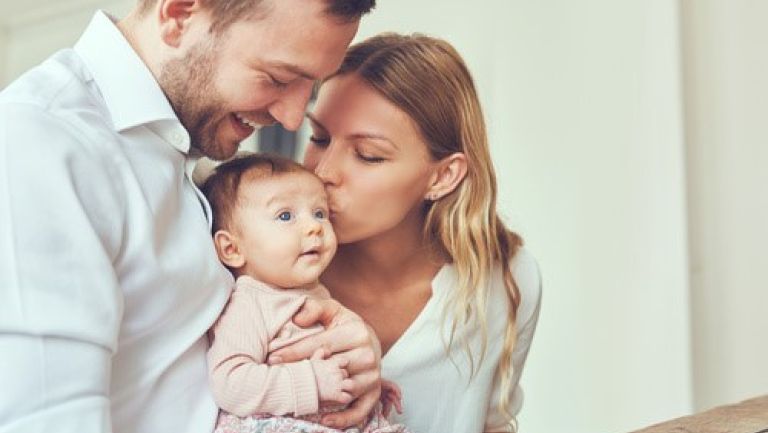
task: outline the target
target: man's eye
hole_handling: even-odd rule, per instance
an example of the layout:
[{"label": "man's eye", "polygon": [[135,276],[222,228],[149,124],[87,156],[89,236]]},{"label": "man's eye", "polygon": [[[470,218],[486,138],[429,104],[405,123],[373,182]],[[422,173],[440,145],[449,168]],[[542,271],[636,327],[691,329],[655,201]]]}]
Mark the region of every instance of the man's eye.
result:
[{"label": "man's eye", "polygon": [[286,88],[289,84],[289,82],[283,81],[278,80],[278,79],[271,75],[268,75],[270,81],[272,85],[276,88],[281,89]]},{"label": "man's eye", "polygon": [[292,213],[288,211],[285,211],[278,214],[278,219],[281,221],[290,221],[292,218]]},{"label": "man's eye", "polygon": [[314,214],[315,218],[324,220],[325,218],[326,220],[327,215],[326,211],[322,210],[316,210]]}]

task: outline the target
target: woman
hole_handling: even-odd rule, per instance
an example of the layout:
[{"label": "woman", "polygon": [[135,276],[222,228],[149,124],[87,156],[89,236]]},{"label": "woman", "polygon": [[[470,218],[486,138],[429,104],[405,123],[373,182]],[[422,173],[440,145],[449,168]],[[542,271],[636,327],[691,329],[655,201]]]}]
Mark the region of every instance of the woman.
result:
[{"label": "woman", "polygon": [[384,34],[351,47],[339,71],[322,84],[314,111],[308,115],[313,131],[304,162],[324,180],[330,199],[331,218],[340,244],[337,254],[321,278],[336,299],[361,316],[375,329],[382,346],[382,375],[402,388],[404,413],[395,418],[419,433],[514,431],[522,397],[518,381],[537,322],[540,298],[540,279],[535,261],[521,246],[521,238],[506,228],[496,213],[496,185],[481,108],[470,74],[457,52],[446,42],[428,37]]}]

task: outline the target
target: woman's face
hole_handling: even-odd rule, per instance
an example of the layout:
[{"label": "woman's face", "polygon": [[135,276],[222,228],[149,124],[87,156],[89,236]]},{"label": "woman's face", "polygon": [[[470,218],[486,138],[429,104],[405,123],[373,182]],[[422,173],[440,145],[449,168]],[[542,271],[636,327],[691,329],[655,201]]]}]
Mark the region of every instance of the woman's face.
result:
[{"label": "woman's face", "polygon": [[427,147],[415,125],[408,115],[369,86],[355,74],[351,73],[331,79],[322,86],[313,112],[308,114],[313,132],[303,163],[318,174],[324,181],[329,195],[331,218],[340,244],[356,242],[381,235],[407,224],[421,225],[420,209],[438,164],[428,155]]}]

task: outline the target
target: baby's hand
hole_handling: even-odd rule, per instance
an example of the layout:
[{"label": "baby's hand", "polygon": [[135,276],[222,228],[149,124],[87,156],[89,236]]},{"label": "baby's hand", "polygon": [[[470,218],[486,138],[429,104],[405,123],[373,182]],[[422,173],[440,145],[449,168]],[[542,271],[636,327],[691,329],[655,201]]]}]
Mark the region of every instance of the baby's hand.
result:
[{"label": "baby's hand", "polygon": [[346,368],[348,361],[336,358],[322,359],[326,356],[322,349],[318,349],[310,359],[316,378],[320,403],[334,403],[346,405],[353,400],[353,395],[349,392],[354,386],[354,382],[350,379]]},{"label": "baby's hand", "polygon": [[383,415],[386,419],[389,415],[393,406],[398,414],[402,414],[402,393],[398,385],[393,382],[383,379],[381,381],[381,395],[380,399],[383,405],[382,412]]}]

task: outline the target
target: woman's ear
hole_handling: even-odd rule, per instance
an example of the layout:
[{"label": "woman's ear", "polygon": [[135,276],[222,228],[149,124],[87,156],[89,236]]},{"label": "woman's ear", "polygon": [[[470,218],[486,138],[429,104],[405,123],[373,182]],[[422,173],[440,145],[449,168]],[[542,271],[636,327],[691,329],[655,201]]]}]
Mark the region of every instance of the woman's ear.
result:
[{"label": "woman's ear", "polygon": [[426,200],[435,201],[453,192],[466,176],[467,172],[467,162],[466,157],[462,152],[457,152],[439,161],[437,167],[425,196]]},{"label": "woman's ear", "polygon": [[183,35],[187,33],[192,21],[193,15],[200,11],[199,1],[195,0],[159,0],[159,5],[158,16],[161,36],[164,42],[168,45],[177,48],[181,45]]},{"label": "woman's ear", "polygon": [[218,256],[222,263],[233,269],[238,269],[245,265],[245,257],[241,252],[238,246],[236,237],[226,230],[219,230],[214,235],[213,239]]}]

